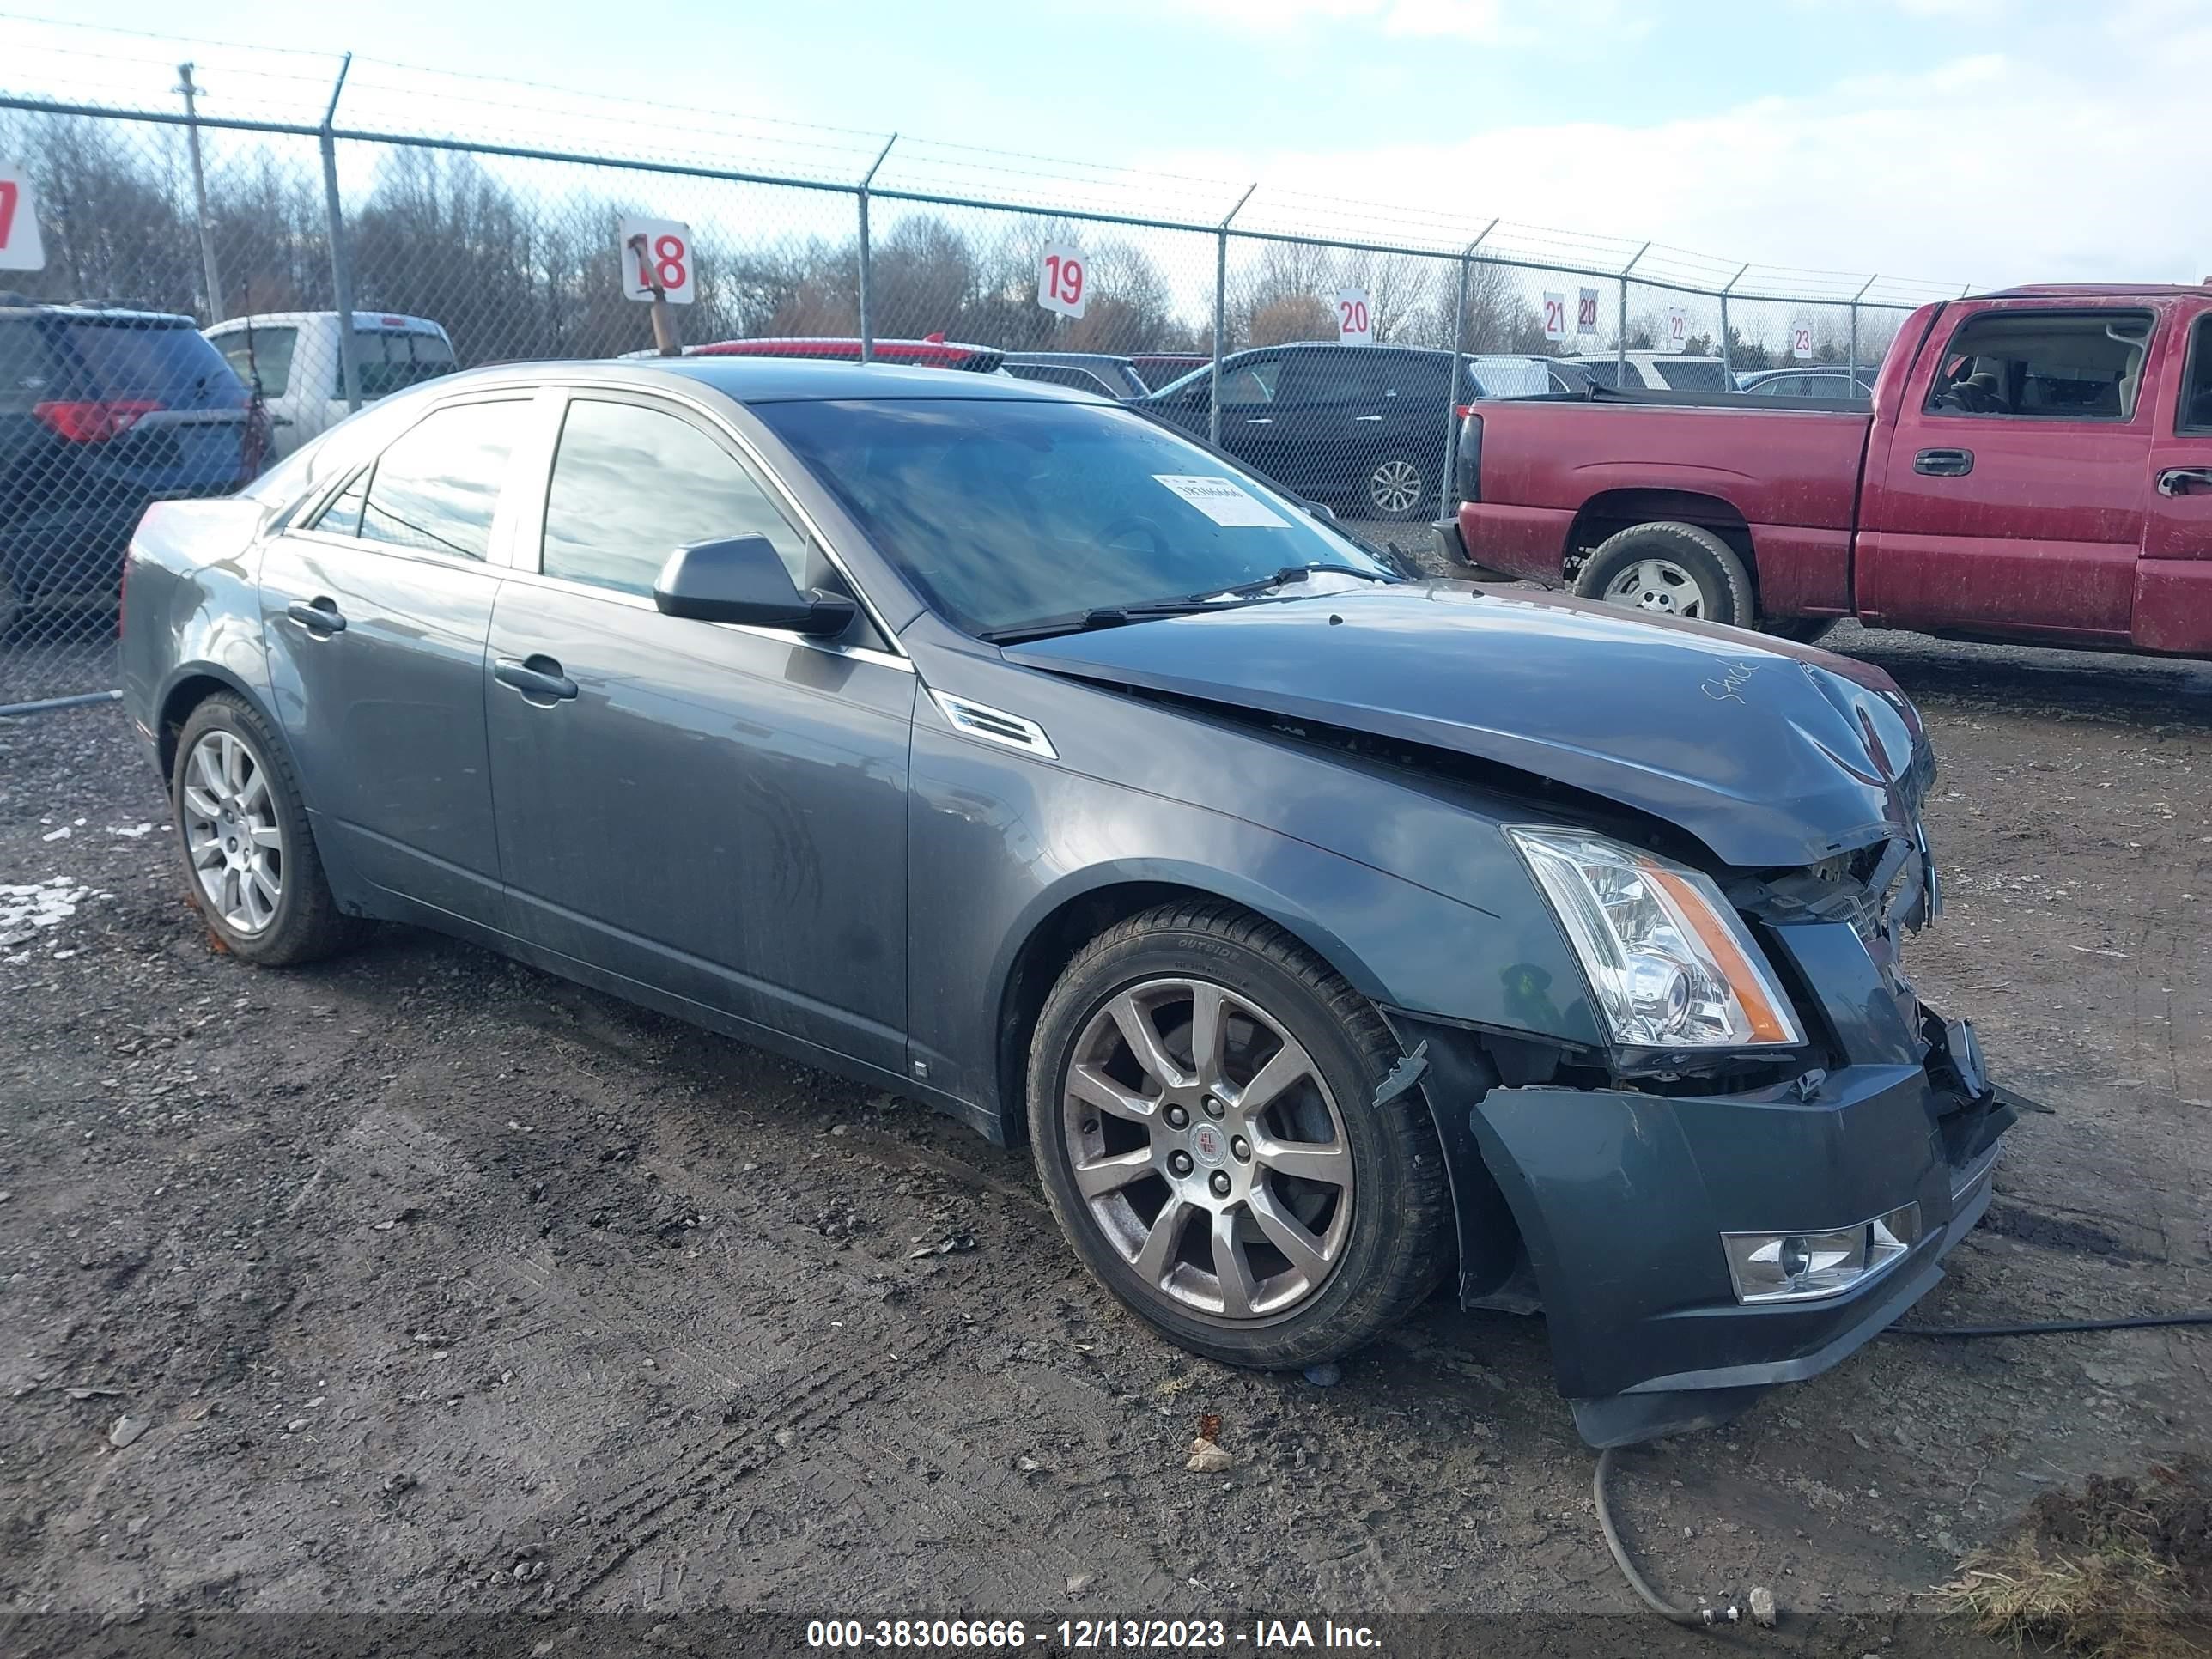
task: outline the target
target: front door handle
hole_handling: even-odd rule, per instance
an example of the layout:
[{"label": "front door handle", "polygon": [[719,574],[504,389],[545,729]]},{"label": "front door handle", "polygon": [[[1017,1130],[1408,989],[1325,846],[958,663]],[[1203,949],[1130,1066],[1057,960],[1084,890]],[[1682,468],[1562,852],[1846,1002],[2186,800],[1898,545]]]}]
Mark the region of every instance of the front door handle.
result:
[{"label": "front door handle", "polygon": [[2212,489],[2212,468],[2169,468],[2160,472],[2155,482],[2156,491],[2160,496],[2171,497],[2189,495],[2201,489]]},{"label": "front door handle", "polygon": [[1259,417],[1247,417],[1245,422],[1246,425],[1266,425],[1273,423],[1273,417],[1261,416]]},{"label": "front door handle", "polygon": [[325,596],[319,596],[313,602],[293,601],[288,605],[286,613],[289,618],[318,637],[326,637],[343,631],[347,625],[346,619],[337,609],[335,601]]},{"label": "front door handle", "polygon": [[1355,422],[1380,422],[1384,417],[1380,414],[1363,414],[1352,417]]},{"label": "front door handle", "polygon": [[1921,450],[1916,454],[1913,464],[1916,473],[1933,477],[1963,477],[1971,473],[1973,465],[1973,453],[1971,450],[1951,448],[1929,448]]},{"label": "front door handle", "polygon": [[579,692],[575,683],[562,673],[559,661],[542,654],[534,654],[526,659],[496,659],[494,669],[494,678],[520,692],[526,700],[547,708],[558,702],[575,699]]}]

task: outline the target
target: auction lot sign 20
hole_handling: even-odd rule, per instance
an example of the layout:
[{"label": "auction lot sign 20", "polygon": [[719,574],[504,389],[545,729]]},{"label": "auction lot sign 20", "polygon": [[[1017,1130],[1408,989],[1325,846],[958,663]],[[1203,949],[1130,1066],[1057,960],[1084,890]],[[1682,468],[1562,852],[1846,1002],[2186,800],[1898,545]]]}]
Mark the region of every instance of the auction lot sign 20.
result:
[{"label": "auction lot sign 20", "polygon": [[39,270],[44,268],[45,260],[31,181],[17,164],[0,160],[0,270]]}]

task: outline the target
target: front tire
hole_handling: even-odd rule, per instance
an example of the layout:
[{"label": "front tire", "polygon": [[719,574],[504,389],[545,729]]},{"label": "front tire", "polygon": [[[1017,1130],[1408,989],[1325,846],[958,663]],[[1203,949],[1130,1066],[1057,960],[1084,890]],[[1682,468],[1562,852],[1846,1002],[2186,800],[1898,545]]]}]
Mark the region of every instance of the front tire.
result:
[{"label": "front tire", "polygon": [[350,945],[359,936],[360,923],[339,911],[320,865],[296,779],[285,751],[252,706],[231,693],[217,693],[194,707],[179,734],[170,794],[191,900],[219,941],[233,954],[258,966],[288,966],[320,959]]},{"label": "front tire", "polygon": [[1047,1000],[1033,1037],[1028,1077],[1029,1128],[1048,1202],[1085,1267],[1117,1299],[1181,1346],[1226,1364],[1266,1368],[1304,1367],[1363,1346],[1401,1321],[1431,1291],[1447,1266],[1452,1237],[1449,1189],[1433,1124],[1417,1090],[1376,1108],[1372,1097],[1401,1054],[1374,1006],[1280,929],[1226,905],[1190,904],[1155,908],[1111,928],[1078,953]]},{"label": "front tire", "polygon": [[1733,550],[1711,530],[1680,522],[1650,522],[1622,530],[1599,544],[1584,562],[1573,586],[1577,595],[1652,614],[1747,627],[1754,622],[1756,609],[1749,574]]}]

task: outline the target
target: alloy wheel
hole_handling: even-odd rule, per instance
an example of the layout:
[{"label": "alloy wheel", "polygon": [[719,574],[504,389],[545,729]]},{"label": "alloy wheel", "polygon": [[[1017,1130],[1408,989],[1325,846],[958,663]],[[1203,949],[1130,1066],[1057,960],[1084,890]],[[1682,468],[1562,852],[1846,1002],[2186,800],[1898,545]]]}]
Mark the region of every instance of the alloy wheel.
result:
[{"label": "alloy wheel", "polygon": [[1410,461],[1396,459],[1380,463],[1370,474],[1367,489],[1373,504],[1384,514],[1402,514],[1411,512],[1421,496],[1421,479],[1419,469]]},{"label": "alloy wheel", "polygon": [[185,842],[191,864],[203,897],[238,934],[260,933],[273,923],[283,891],[284,845],[264,764],[252,749],[233,732],[218,729],[205,732],[189,754],[181,795]]},{"label": "alloy wheel", "polygon": [[1685,567],[1666,559],[1654,557],[1639,560],[1624,568],[1606,586],[1603,597],[1607,602],[1666,615],[1703,619],[1708,609],[1703,590]]},{"label": "alloy wheel", "polygon": [[1151,1291],[1191,1312],[1231,1324],[1283,1315],[1317,1294],[1340,1263],[1349,1235],[1354,1193],[1352,1155],[1337,1103],[1310,1054],[1277,1019],[1251,1000],[1207,981],[1155,978],[1119,991],[1095,1012],[1081,1031],[1063,1083],[1063,1127],[1073,1183],[1091,1219]]}]

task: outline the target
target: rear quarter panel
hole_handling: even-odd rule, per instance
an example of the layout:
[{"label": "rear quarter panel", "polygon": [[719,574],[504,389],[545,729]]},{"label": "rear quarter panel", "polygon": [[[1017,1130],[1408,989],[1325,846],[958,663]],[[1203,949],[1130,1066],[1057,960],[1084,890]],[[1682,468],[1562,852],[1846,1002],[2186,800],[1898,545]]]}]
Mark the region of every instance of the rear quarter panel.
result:
[{"label": "rear quarter panel", "polygon": [[165,708],[178,688],[197,677],[219,681],[265,708],[268,682],[258,599],[258,528],[268,508],[258,501],[232,499],[156,504],[149,509],[132,538],[118,648],[125,704],[134,726],[151,742],[158,738]]},{"label": "rear quarter panel", "polygon": [[[1849,545],[1871,416],[1856,411],[1518,400],[1482,404],[1481,500],[1462,507],[1460,526],[1470,557],[1479,563],[1541,580],[1559,578],[1570,527],[1584,507],[1611,490],[1667,491],[1715,498],[1750,526],[1754,548],[1771,544],[1782,562],[1760,570],[1770,605],[1787,593],[1816,603],[1845,604]],[[1810,575],[1789,567],[1815,559],[1820,569]]]}]

